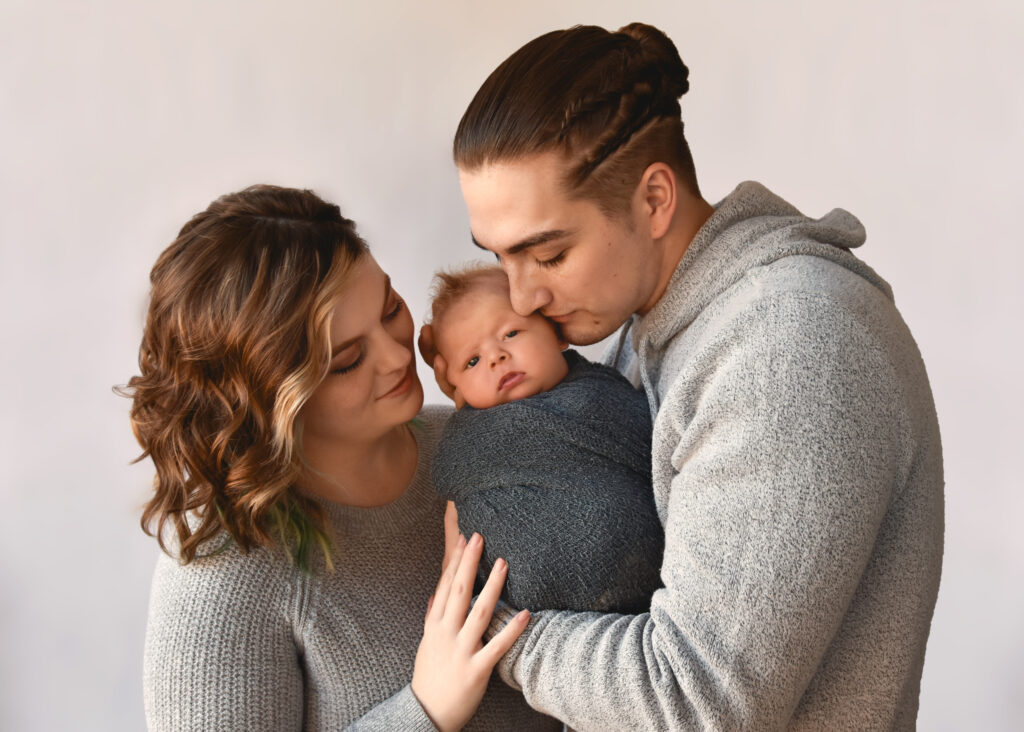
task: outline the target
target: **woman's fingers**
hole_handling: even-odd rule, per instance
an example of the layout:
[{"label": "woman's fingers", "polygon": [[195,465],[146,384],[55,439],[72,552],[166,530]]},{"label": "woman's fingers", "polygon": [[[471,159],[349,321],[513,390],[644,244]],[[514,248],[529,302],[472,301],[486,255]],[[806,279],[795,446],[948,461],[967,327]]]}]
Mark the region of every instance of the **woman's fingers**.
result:
[{"label": "woman's fingers", "polygon": [[464,628],[467,635],[476,639],[480,639],[489,623],[502,590],[507,574],[508,566],[504,559],[499,558],[495,562],[484,586],[477,598],[472,610],[466,620]]},{"label": "woman's fingers", "polygon": [[442,619],[445,615],[450,591],[467,545],[465,538],[459,534],[448,566],[443,570],[434,594],[433,599],[427,614],[427,621]]},{"label": "woman's fingers", "polygon": [[498,662],[510,649],[529,624],[530,612],[524,609],[512,618],[501,631],[500,631],[478,651],[475,657],[477,661],[483,664],[488,668],[493,668]]},{"label": "woman's fingers", "polygon": [[442,574],[449,565],[453,556],[456,544],[461,536],[458,527],[458,515],[456,507],[453,501],[448,501],[444,519],[445,547],[444,555],[442,563]]},{"label": "woman's fingers", "polygon": [[[480,534],[475,532],[465,547],[457,564],[447,599],[444,618],[458,627],[463,625],[472,595],[477,569],[483,546],[483,539]],[[454,558],[452,564],[456,564]]]}]

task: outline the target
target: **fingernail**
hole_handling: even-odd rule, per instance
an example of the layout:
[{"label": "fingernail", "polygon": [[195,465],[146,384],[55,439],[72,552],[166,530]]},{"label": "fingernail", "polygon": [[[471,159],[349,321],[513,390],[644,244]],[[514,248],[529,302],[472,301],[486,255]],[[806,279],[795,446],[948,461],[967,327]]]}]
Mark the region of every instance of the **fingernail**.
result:
[{"label": "fingernail", "polygon": [[474,547],[478,546],[482,542],[482,538],[480,534],[476,532],[474,532],[470,541],[470,545]]},{"label": "fingernail", "polygon": [[523,609],[516,615],[515,620],[517,621],[526,622],[530,619],[530,614],[529,610]]},{"label": "fingernail", "polygon": [[498,558],[495,562],[494,566],[494,570],[498,572],[503,572],[507,570],[507,563],[503,558]]}]

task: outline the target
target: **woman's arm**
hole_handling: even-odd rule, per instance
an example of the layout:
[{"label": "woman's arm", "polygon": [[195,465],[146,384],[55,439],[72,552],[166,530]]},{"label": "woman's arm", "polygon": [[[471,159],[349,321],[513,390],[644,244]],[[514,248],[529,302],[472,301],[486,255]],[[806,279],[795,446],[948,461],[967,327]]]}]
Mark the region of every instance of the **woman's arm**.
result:
[{"label": "woman's arm", "polygon": [[[153,581],[144,665],[145,702],[148,728],[154,730],[223,729],[268,730],[301,730],[307,713],[295,612],[307,578],[282,583],[280,574],[253,553],[242,558],[229,548],[223,555],[206,558],[185,566],[162,554]],[[506,575],[504,562],[494,569],[472,612],[467,613],[482,545],[479,535],[467,545],[464,539],[458,542],[428,610],[412,682],[374,706],[348,727],[360,729],[452,730],[460,728],[476,712],[494,666],[526,626],[529,613],[524,613],[485,645],[481,641]]]},{"label": "woman's arm", "polygon": [[144,655],[144,695],[148,728],[152,731],[204,729],[300,730],[303,718],[303,682],[293,629],[286,614],[292,589],[283,583],[271,581],[271,574],[242,574],[239,567],[253,557],[239,558],[229,548],[223,555],[198,560],[184,567],[165,554],[160,557],[153,581]]}]

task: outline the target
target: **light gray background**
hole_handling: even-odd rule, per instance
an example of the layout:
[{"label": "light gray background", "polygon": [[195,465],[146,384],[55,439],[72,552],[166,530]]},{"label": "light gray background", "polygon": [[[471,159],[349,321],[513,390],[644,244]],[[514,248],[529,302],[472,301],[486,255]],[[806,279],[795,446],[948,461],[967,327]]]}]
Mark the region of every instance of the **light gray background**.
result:
[{"label": "light gray background", "polygon": [[[475,256],[449,150],[454,127],[474,91],[497,62],[539,33],[583,21],[614,28],[636,19],[658,24],[674,39],[691,70],[692,92],[684,98],[684,117],[705,195],[717,201],[743,179],[758,179],[815,217],[838,205],[860,216],[870,235],[860,254],[889,280],[928,364],[945,443],[948,518],[944,572],[924,673],[919,723],[922,730],[1019,729],[1024,717],[1020,655],[1024,647],[1024,541],[1021,537],[1022,293],[1021,212],[1024,114],[1021,85],[1024,6],[1014,0],[944,0],[609,2],[292,2],[71,2],[2,0],[0,19],[0,373],[4,397],[0,429],[0,724],[3,730],[136,730],[142,728],[141,657],[149,579],[158,548],[136,525],[152,472],[150,463],[128,467],[137,450],[127,422],[127,403],[109,390],[134,374],[149,268],[183,222],[218,195],[257,181],[311,187],[336,202],[357,222],[420,320],[430,274],[436,267]],[[442,398],[430,383],[428,401]]]}]

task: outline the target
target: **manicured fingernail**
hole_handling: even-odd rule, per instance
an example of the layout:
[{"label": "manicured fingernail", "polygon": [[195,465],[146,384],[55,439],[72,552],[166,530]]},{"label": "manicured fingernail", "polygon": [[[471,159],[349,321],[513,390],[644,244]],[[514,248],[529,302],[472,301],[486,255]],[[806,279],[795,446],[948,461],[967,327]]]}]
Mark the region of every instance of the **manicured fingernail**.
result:
[{"label": "manicured fingernail", "polygon": [[507,569],[507,562],[501,558],[498,558],[495,562],[494,567],[494,571],[499,572],[505,572]]},{"label": "manicured fingernail", "polygon": [[478,546],[482,542],[482,538],[480,534],[475,531],[470,540],[470,545],[474,547]]}]

